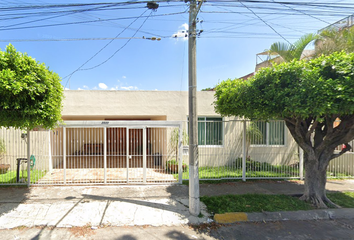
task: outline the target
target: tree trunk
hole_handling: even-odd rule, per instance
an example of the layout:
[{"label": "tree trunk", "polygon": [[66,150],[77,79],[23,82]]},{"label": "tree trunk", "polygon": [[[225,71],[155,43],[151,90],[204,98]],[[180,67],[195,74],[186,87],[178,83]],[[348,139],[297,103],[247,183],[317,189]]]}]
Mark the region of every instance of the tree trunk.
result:
[{"label": "tree trunk", "polygon": [[335,207],[340,207],[335,204],[328,199],[326,195],[326,191],[325,187],[327,178],[327,170],[328,162],[320,164],[319,159],[312,158],[312,159],[305,156],[305,182],[304,186],[305,188],[303,196],[299,199],[312,203],[316,208],[328,208],[328,205],[331,205]]}]

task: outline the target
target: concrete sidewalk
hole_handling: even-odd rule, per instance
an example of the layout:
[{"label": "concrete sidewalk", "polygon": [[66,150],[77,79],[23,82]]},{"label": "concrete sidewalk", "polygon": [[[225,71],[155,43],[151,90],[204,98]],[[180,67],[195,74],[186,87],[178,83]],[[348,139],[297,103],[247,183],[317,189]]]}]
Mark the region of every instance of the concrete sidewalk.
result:
[{"label": "concrete sidewalk", "polygon": [[[202,204],[202,217],[197,217],[190,215],[188,207],[188,186],[182,185],[168,185],[140,186],[110,186],[90,187],[84,186],[50,187],[12,188],[0,188],[0,229],[6,229],[25,226],[26,227],[42,226],[55,227],[89,226],[94,228],[104,226],[178,226],[186,224],[197,224],[211,221],[205,208]],[[215,184],[200,184],[200,196],[209,195],[239,194],[252,193],[275,194],[301,194],[303,190],[303,184],[299,181],[263,181],[234,182]],[[327,184],[327,191],[354,191],[354,180],[329,180]],[[307,210],[303,215],[310,219],[316,215],[309,215]],[[329,217],[337,217],[336,212],[325,215]],[[285,214],[288,221],[293,214]],[[349,217],[354,217],[354,213],[350,212]],[[345,212],[347,217],[348,211],[338,210]],[[258,221],[263,220],[258,217]],[[278,216],[277,220],[281,220]]]}]

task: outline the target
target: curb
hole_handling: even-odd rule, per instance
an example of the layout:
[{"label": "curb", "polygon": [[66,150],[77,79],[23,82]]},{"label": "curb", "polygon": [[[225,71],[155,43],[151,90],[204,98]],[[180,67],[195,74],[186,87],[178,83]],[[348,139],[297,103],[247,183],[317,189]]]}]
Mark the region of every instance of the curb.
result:
[{"label": "curb", "polygon": [[354,208],[343,208],[339,209],[314,210],[300,211],[292,211],[270,212],[249,213],[241,212],[218,214],[214,214],[214,221],[218,223],[222,223],[249,222],[259,222],[276,221],[299,220],[322,220],[345,219],[354,219]]}]

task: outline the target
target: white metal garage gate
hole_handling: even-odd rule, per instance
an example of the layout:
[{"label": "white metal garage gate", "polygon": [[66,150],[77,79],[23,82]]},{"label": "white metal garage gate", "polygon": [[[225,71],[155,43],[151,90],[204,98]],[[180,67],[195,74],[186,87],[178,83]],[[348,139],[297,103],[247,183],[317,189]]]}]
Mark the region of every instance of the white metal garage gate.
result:
[{"label": "white metal garage gate", "polygon": [[63,126],[51,132],[49,147],[51,153],[49,167],[46,174],[33,184],[111,184],[182,183],[182,164],[177,165],[181,168],[179,172],[166,166],[167,161],[175,160],[179,163],[181,163],[181,157],[182,147],[181,140],[182,122],[150,121],[67,121]]}]

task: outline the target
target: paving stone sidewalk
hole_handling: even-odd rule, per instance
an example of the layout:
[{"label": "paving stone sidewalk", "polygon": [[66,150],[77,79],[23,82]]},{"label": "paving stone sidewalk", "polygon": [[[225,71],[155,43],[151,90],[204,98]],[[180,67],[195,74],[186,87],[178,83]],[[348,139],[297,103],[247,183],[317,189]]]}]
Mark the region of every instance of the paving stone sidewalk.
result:
[{"label": "paving stone sidewalk", "polygon": [[[94,186],[42,187],[20,188],[0,188],[0,229],[6,229],[24,226],[29,227],[39,226],[58,227],[89,226],[93,227],[108,226],[176,226],[190,223],[195,224],[208,222],[210,219],[203,204],[202,207],[202,217],[191,216],[188,207],[188,185],[177,185],[127,186]],[[256,193],[271,194],[301,194],[303,190],[303,183],[299,181],[250,181],[246,182],[235,182],[215,184],[200,184],[200,195],[213,195]],[[354,191],[354,180],[328,180],[327,191]],[[337,213],[329,213],[327,217],[335,217]],[[287,219],[293,215],[284,213]],[[311,215],[308,219],[314,219]]]}]

